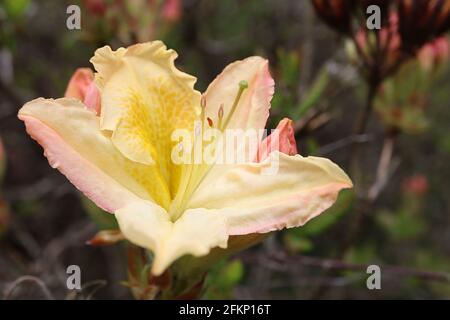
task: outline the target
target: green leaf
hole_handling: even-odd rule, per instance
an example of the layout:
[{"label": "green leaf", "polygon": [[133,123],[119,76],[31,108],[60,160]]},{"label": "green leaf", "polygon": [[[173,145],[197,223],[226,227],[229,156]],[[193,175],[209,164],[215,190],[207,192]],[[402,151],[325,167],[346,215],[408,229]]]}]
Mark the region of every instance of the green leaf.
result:
[{"label": "green leaf", "polygon": [[315,139],[313,138],[308,138],[306,141],[306,154],[310,154],[308,155],[314,154],[319,150],[319,146]]},{"label": "green leaf", "polygon": [[228,263],[225,259],[220,262],[218,262],[210,272],[206,280],[206,288],[205,297],[209,299],[227,299],[232,297],[232,292],[235,286],[243,279],[244,273],[244,266],[240,260],[234,260]]},{"label": "green leaf", "polygon": [[410,210],[405,210],[402,208],[396,212],[392,212],[388,211],[380,212],[377,216],[377,220],[380,225],[382,225],[395,240],[404,240],[413,239],[423,233],[425,229],[425,225],[423,220],[419,217],[413,214],[411,214]]},{"label": "green leaf", "polygon": [[81,201],[84,208],[91,219],[98,227],[101,230],[113,230],[118,229],[118,225],[114,215],[111,214],[101,209],[95,205],[92,201],[85,197],[81,195]]},{"label": "green leaf", "polygon": [[300,67],[299,58],[298,54],[294,51],[290,51],[288,52],[283,49],[278,49],[277,52],[278,60],[280,67],[280,72],[281,78],[287,85],[291,86],[295,86],[299,79]]},{"label": "green leaf", "polygon": [[222,271],[220,275],[221,275],[221,282],[226,285],[231,286],[232,286],[239,283],[243,277],[244,273],[244,268],[242,262],[239,260],[234,260],[226,265],[224,269]]},{"label": "green leaf", "polygon": [[288,249],[289,250],[293,252],[308,252],[312,250],[313,249],[313,245],[312,241],[295,231],[300,230],[300,228],[296,229],[291,229],[286,231],[283,235],[284,235],[283,239],[285,244]]},{"label": "green leaf", "polygon": [[353,190],[344,190],[340,192],[338,199],[333,206],[317,217],[309,222],[303,227],[301,229],[304,235],[312,236],[317,235],[322,233],[333,225],[340,220],[341,217],[352,209],[352,206],[354,202],[355,194]]},{"label": "green leaf", "polygon": [[3,6],[7,15],[8,16],[13,19],[17,19],[23,15],[26,9],[29,4],[29,0],[4,0]]},{"label": "green leaf", "polygon": [[326,89],[329,83],[329,76],[328,72],[326,68],[322,68],[308,92],[305,98],[301,102],[298,108],[297,113],[297,117],[300,118],[304,116],[312,107],[316,105]]}]

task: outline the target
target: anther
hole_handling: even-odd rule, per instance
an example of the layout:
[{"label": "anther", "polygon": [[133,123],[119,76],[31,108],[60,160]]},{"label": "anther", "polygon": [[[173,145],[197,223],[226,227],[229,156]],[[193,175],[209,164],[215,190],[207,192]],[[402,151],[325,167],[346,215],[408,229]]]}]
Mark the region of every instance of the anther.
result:
[{"label": "anther", "polygon": [[218,127],[220,131],[222,128],[222,121],[224,114],[224,104],[222,103],[219,108],[218,113]]},{"label": "anther", "polygon": [[206,97],[203,95],[202,94],[200,104],[202,108],[206,108]]},{"label": "anther", "polygon": [[242,89],[244,90],[248,88],[248,82],[246,80],[242,80],[239,82],[239,86],[241,90]]},{"label": "anther", "polygon": [[204,123],[205,115],[206,102],[206,98],[203,94],[201,97],[200,104],[201,108],[200,115],[201,122]]},{"label": "anther", "polygon": [[244,80],[243,80],[239,82],[239,89],[234,101],[231,109],[229,114],[228,114],[226,119],[224,123],[224,127],[222,128],[226,128],[227,127],[230,120],[235,111],[243,93],[248,87],[248,82]]}]

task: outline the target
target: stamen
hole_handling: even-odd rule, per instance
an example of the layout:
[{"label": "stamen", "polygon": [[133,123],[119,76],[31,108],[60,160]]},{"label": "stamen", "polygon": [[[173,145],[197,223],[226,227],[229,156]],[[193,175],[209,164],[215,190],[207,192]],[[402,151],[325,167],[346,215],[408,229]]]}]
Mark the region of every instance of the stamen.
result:
[{"label": "stamen", "polygon": [[201,99],[200,103],[202,108],[206,108],[206,98],[203,94],[201,97]]},{"label": "stamen", "polygon": [[[183,213],[186,207],[188,199],[191,197],[210,169],[211,165],[195,162],[194,152],[191,153],[192,163],[184,168],[187,170],[182,189],[184,192],[177,195],[171,206],[170,213],[172,221],[176,221]],[[219,129],[222,130],[227,126],[232,116],[235,111],[243,93],[248,87],[247,81],[239,81],[239,90],[236,96],[230,111],[224,122],[222,128],[222,123],[224,116],[224,106],[222,103],[218,110],[218,119]],[[197,147],[197,143],[201,143],[201,139],[197,139],[201,133],[202,125],[208,124],[210,128],[214,126],[213,120],[205,115],[206,101],[205,97],[202,96],[200,103],[201,109],[200,113],[201,121],[201,125],[195,125],[194,142],[193,148]]]},{"label": "stamen", "polygon": [[203,95],[202,94],[200,104],[201,108],[200,119],[203,125],[205,118],[206,101],[206,97]]},{"label": "stamen", "polygon": [[243,80],[239,82],[239,89],[229,114],[228,115],[225,121],[224,126],[223,128],[225,129],[227,127],[232,116],[235,111],[238,104],[243,93],[248,87],[248,82],[244,80]]},{"label": "stamen", "polygon": [[245,80],[241,80],[239,83],[240,88],[245,89],[249,88],[248,87],[248,82]]},{"label": "stamen", "polygon": [[195,137],[198,137],[201,133],[202,127],[202,123],[200,122],[196,122],[195,125],[195,133],[194,131]]},{"label": "stamen", "polygon": [[219,108],[218,113],[218,127],[220,131],[222,128],[222,121],[224,114],[224,104],[222,103]]}]

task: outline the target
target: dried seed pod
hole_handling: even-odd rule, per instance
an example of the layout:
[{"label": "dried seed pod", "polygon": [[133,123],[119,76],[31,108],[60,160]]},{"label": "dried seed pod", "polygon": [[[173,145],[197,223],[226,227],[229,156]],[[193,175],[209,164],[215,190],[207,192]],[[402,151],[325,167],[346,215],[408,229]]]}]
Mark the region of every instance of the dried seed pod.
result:
[{"label": "dried seed pod", "polygon": [[399,26],[399,30],[404,48],[407,51],[414,51],[418,49],[428,42],[450,29],[450,0],[397,0],[398,4]]},{"label": "dried seed pod", "polygon": [[327,24],[332,28],[342,33],[347,34],[351,34],[351,28],[352,12],[355,4],[355,0],[312,0],[312,3],[318,16]]}]

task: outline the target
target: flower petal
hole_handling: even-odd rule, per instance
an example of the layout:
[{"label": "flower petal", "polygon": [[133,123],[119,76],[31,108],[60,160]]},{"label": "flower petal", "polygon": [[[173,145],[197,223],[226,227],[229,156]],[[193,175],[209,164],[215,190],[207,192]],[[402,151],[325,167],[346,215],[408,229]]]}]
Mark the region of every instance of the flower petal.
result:
[{"label": "flower petal", "polygon": [[297,154],[297,148],[294,134],[294,130],[292,126],[292,120],[284,117],[279,123],[274,132],[265,138],[260,144],[258,149],[258,153],[257,162],[262,161],[268,157],[271,152],[275,151],[279,151],[286,154],[291,155]]},{"label": "flower petal", "polygon": [[67,88],[65,93],[65,97],[70,98],[75,98],[81,101],[83,101],[86,106],[98,114],[100,114],[100,96],[99,91],[96,86],[94,82],[94,75],[93,71],[89,68],[78,68],[72,76],[70,80]]},{"label": "flower petal", "polygon": [[87,108],[92,110],[97,114],[95,115],[100,115],[101,109],[100,93],[94,81],[89,86],[83,101]]},{"label": "flower petal", "polygon": [[149,199],[168,205],[169,199],[168,191],[164,192],[162,180],[158,182],[154,167],[134,163],[122,156],[111,142],[109,137],[103,134],[99,128],[99,119],[79,101],[69,98],[53,100],[39,98],[24,105],[19,112],[19,118],[24,121],[28,132],[42,146],[49,161],[52,166],[59,169],[70,181],[100,207],[108,211],[113,212],[128,203],[142,199]]},{"label": "flower petal", "polygon": [[170,221],[169,216],[165,210],[151,202],[146,201],[134,202],[128,206],[116,211],[115,215],[118,221],[120,229],[125,237],[136,245],[149,249],[154,253],[154,259],[152,269],[152,273],[157,276],[162,274],[167,267],[177,259],[184,255],[189,254],[196,256],[202,256],[208,254],[211,249],[218,246],[226,249],[228,237],[224,218],[219,215],[209,213],[207,210],[201,209],[189,210],[183,214],[183,216],[175,222]]},{"label": "flower petal", "polygon": [[268,61],[260,57],[254,56],[235,62],[227,66],[216,78],[209,86],[204,95],[206,100],[206,115],[213,120],[214,124],[218,123],[218,110],[223,103],[224,113],[225,119],[230,112],[234,101],[239,89],[239,82],[244,80],[248,82],[248,87],[244,92],[229,123],[228,128],[253,129],[259,130],[264,128],[269,114],[270,102],[274,92],[274,81],[269,72]]},{"label": "flower petal", "polygon": [[177,55],[175,51],[166,49],[165,45],[159,41],[154,41],[112,51],[109,46],[98,49],[91,61],[98,72],[96,76],[96,82],[101,92],[102,109],[101,116],[101,129],[113,131],[112,140],[115,146],[129,159],[144,164],[151,164],[155,163],[172,194],[176,193],[180,177],[181,167],[171,162],[171,151],[176,142],[171,141],[171,135],[174,129],[188,129],[192,131],[196,114],[194,109],[199,107],[201,94],[193,89],[196,78],[181,72],[173,66]]},{"label": "flower petal", "polygon": [[[300,226],[330,207],[335,201],[340,190],[351,187],[352,183],[345,173],[336,165],[327,159],[314,157],[290,156],[276,151],[271,153],[267,159],[260,163],[241,164],[219,176],[208,185],[201,185],[188,204],[188,208],[201,207],[208,209],[215,209],[221,215],[226,216],[229,235],[241,235],[253,233],[263,233],[284,228]],[[270,167],[278,163],[278,173],[268,175]]]},{"label": "flower petal", "polygon": [[68,98],[75,98],[79,100],[83,101],[86,94],[90,85],[94,79],[94,75],[93,71],[89,68],[78,68],[74,73],[71,78],[69,82],[64,96]]}]

